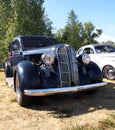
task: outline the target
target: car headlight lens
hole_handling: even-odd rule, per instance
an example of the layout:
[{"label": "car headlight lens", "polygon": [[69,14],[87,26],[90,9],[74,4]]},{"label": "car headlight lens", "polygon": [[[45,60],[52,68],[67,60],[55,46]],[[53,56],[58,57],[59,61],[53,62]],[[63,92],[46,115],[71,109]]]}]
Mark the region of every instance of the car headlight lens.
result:
[{"label": "car headlight lens", "polygon": [[90,56],[87,54],[83,54],[82,58],[82,62],[85,64],[89,64],[90,62]]},{"label": "car headlight lens", "polygon": [[46,53],[48,54],[43,54],[41,57],[42,61],[47,65],[52,65],[50,64],[54,63],[54,56],[52,54]]}]

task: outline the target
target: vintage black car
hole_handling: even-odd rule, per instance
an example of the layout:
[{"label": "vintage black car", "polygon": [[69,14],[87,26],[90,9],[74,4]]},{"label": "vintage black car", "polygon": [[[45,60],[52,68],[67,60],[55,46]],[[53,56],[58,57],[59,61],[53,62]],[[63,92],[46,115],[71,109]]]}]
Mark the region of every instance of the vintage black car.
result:
[{"label": "vintage black car", "polygon": [[16,93],[17,101],[19,105],[24,106],[25,106],[31,103],[32,96],[42,96],[54,94],[63,93],[75,92],[85,90],[96,89],[102,86],[104,86],[108,83],[102,82],[102,74],[100,70],[96,64],[92,62],[90,62],[90,57],[86,54],[81,55],[78,57],[76,57],[76,52],[72,46],[65,44],[61,44],[57,42],[57,40],[51,37],[43,36],[18,36],[12,40],[9,46],[8,59],[8,60],[5,64],[5,70],[6,78],[12,77],[13,79],[13,88]]}]

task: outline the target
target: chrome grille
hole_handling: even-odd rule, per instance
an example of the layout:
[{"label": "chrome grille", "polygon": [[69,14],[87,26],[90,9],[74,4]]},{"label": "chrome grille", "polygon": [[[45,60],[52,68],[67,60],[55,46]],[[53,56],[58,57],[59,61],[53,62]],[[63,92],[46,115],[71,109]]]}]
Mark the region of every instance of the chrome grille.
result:
[{"label": "chrome grille", "polygon": [[58,57],[58,64],[59,68],[60,80],[61,87],[66,86],[70,86],[71,84],[70,85],[71,81],[71,77],[70,72],[69,61],[67,53],[67,51],[66,47],[62,47],[58,48],[58,53],[57,51]]},{"label": "chrome grille", "polygon": [[68,46],[61,46],[63,47],[59,47],[57,51],[58,64],[60,77],[60,83],[61,87],[67,86],[71,86],[71,85],[73,82],[75,86],[76,85],[78,84],[78,71],[77,60],[75,55],[75,51],[72,47]]}]

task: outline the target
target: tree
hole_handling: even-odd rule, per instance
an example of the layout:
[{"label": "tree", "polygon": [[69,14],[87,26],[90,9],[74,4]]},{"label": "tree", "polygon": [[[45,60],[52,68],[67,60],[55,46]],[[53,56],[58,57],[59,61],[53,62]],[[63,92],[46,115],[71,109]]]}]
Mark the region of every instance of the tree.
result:
[{"label": "tree", "polygon": [[[45,9],[43,6],[44,0],[18,0],[20,1],[14,0],[0,0],[0,31],[2,34],[0,37],[0,47],[3,46],[0,49],[0,52],[3,52],[5,57],[2,59],[6,59],[6,55],[8,49],[8,45],[12,38],[18,35],[52,35],[51,33],[52,27],[52,23],[49,19],[45,14]],[[5,51],[2,51],[3,50]]]},{"label": "tree", "polygon": [[115,46],[115,42],[110,40],[106,41],[101,42],[104,44],[109,44],[113,46],[114,48]]},{"label": "tree", "polygon": [[66,41],[63,36],[64,32],[64,29],[59,29],[54,35],[54,36],[60,43],[64,43]]},{"label": "tree", "polygon": [[42,6],[44,1],[42,0],[21,0],[19,1],[15,0],[11,0],[11,4],[12,8],[11,13],[12,11],[12,18],[9,23],[9,28],[8,33],[16,35],[27,35],[31,34],[36,35],[34,34],[38,35],[43,34],[45,26],[45,23],[43,17],[44,19],[44,8]]},{"label": "tree", "polygon": [[102,30],[100,29],[95,29],[94,25],[90,22],[85,22],[83,25],[83,33],[82,37],[83,39],[83,43],[84,45],[97,43],[98,42],[94,39],[98,37],[102,34]]},{"label": "tree", "polygon": [[102,30],[100,29],[95,29],[95,26],[90,22],[85,22],[83,25],[81,22],[80,23],[76,14],[75,16],[75,12],[72,10],[71,10],[68,17],[67,21],[67,25],[62,29],[58,30],[56,34],[55,35],[56,38],[60,41],[64,43],[70,44],[71,45],[76,49],[77,49],[82,46],[84,45],[97,43],[96,38],[97,38],[102,34]]},{"label": "tree", "polygon": [[77,15],[75,15],[75,13],[72,9],[69,14],[67,24],[65,28],[65,33],[68,34],[67,39],[67,43],[71,45],[75,48],[77,49],[77,47],[78,49],[81,43],[81,33],[82,25],[79,21]]},{"label": "tree", "polygon": [[52,26],[53,22],[51,21],[50,20],[47,15],[44,15],[44,19],[45,25],[44,33],[45,35],[49,35],[49,36],[53,35],[52,32],[53,27]]},{"label": "tree", "polygon": [[70,44],[71,45],[76,49],[79,48],[79,47],[81,43],[81,31],[82,25],[77,19],[77,15],[75,15],[75,13],[72,9],[69,14],[67,24],[64,29],[62,29],[58,30],[58,31],[55,36],[57,38],[58,38],[59,41]]},{"label": "tree", "polygon": [[8,50],[7,47],[9,45],[5,44],[4,40],[6,39],[6,38],[8,27],[8,22],[11,18],[11,12],[10,14],[11,9],[10,0],[0,0],[0,61],[2,61],[6,58],[7,50]]}]

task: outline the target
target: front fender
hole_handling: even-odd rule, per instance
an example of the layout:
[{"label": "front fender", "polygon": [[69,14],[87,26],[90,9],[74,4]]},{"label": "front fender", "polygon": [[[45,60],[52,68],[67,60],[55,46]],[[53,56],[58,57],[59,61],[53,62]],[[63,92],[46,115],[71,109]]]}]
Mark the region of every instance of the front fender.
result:
[{"label": "front fender", "polygon": [[85,65],[83,65],[83,64],[79,66],[79,73],[80,85],[84,85],[89,84],[102,82],[103,77],[102,74],[102,73],[100,69],[97,64],[91,61],[89,64]]},{"label": "front fender", "polygon": [[16,68],[16,72],[18,75],[20,84],[20,88],[23,92],[24,89],[35,89],[35,88],[40,86],[40,77],[38,73],[37,67],[33,62],[27,61],[23,61],[19,63]]},{"label": "front fender", "polygon": [[102,81],[103,77],[102,73],[99,67],[96,63],[92,62],[90,62],[86,67],[88,75],[90,79],[91,83],[97,83]]}]

